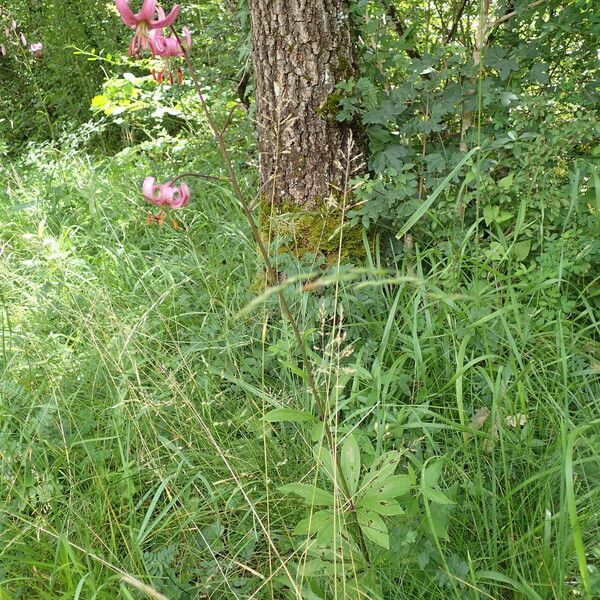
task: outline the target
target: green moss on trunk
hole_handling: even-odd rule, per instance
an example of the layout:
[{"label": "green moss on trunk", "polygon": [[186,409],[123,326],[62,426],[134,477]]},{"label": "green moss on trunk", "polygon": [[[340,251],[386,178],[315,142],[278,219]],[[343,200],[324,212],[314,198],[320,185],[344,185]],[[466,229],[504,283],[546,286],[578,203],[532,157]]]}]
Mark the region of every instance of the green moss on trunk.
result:
[{"label": "green moss on trunk", "polygon": [[328,262],[337,262],[340,246],[341,235],[341,258],[343,262],[363,262],[366,256],[361,227],[349,228],[342,211],[335,203],[317,200],[315,209],[308,210],[288,200],[272,208],[269,201],[262,199],[260,207],[260,226],[264,241],[280,240],[279,251],[301,258],[308,254],[319,254],[325,256]]}]

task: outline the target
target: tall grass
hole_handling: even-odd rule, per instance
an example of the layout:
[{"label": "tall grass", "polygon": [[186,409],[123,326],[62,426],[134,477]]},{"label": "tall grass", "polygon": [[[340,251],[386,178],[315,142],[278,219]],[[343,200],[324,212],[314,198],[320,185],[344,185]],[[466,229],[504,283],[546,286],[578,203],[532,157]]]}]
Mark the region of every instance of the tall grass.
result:
[{"label": "tall grass", "polygon": [[[284,483],[322,479],[309,431],[298,423],[267,424],[262,417],[275,407],[310,408],[292,331],[271,294],[249,311],[243,311],[262,290],[255,246],[229,192],[213,182],[197,185],[180,229],[146,226],[143,201],[137,194],[139,158],[122,158],[119,167],[74,155],[47,157],[17,170],[2,166],[0,200],[0,598],[278,598],[298,596],[281,585],[281,578],[301,557],[301,545],[292,533],[304,510],[277,489]],[[491,262],[473,243],[471,230],[457,233],[451,252],[417,246],[385,264],[377,252],[358,268],[333,266],[316,285],[288,284],[285,292],[311,348],[311,356],[335,417],[335,435],[342,438],[353,430],[366,456],[398,448],[417,479],[432,459],[444,457],[440,487],[455,503],[440,512],[417,491],[406,502],[407,514],[390,520],[392,552],[371,555],[384,598],[568,598],[597,590],[600,549],[599,325],[586,289],[580,292],[576,309],[566,315],[547,289],[567,285],[557,263],[555,280],[523,288],[516,264]],[[326,580],[303,597],[345,597]],[[312,267],[283,258],[279,267],[289,278]]]}]

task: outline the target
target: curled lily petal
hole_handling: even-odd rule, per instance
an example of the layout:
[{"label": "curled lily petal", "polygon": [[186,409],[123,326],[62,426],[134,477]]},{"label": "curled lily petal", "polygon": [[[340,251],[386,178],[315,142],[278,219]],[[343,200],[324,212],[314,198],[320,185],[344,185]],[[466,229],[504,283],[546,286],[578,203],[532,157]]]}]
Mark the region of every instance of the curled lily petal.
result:
[{"label": "curled lily petal", "polygon": [[116,6],[119,13],[124,24],[130,27],[135,27],[138,21],[136,17],[129,7],[129,0],[115,0]]},{"label": "curled lily petal", "polygon": [[160,206],[165,203],[162,191],[161,186],[155,184],[155,177],[146,177],[143,183],[142,188],[142,193],[147,200],[152,203]]},{"label": "curled lily petal", "polygon": [[163,36],[157,36],[154,41],[156,51],[155,53],[160,56],[168,56],[168,39]]},{"label": "curled lily petal", "polygon": [[182,205],[183,206],[187,205],[189,203],[190,197],[190,191],[188,185],[184,183],[182,183],[180,188],[184,199]]},{"label": "curled lily petal", "polygon": [[166,39],[166,55],[176,57],[184,55],[183,51],[181,47],[177,38],[172,36]]},{"label": "curled lily petal", "polygon": [[170,182],[168,182],[160,186],[162,200],[163,200],[162,204],[165,204],[172,208],[174,193],[176,188],[173,187]]},{"label": "curled lily petal", "polygon": [[179,5],[174,5],[169,14],[161,19],[160,16],[157,20],[148,22],[151,29],[155,29],[167,27],[171,26],[175,21],[179,15],[180,7]]},{"label": "curled lily petal", "polygon": [[157,11],[158,21],[164,20],[166,18],[166,14],[162,8],[162,7],[158,6]]},{"label": "curled lily petal", "polygon": [[142,187],[142,193],[147,199],[151,199],[153,197],[153,193],[155,178],[150,176],[145,178]]},{"label": "curled lily petal", "polygon": [[156,0],[144,0],[141,8],[139,12],[136,16],[139,20],[144,20],[142,21],[150,22],[156,11]]},{"label": "curled lily petal", "polygon": [[189,187],[184,183],[177,187],[169,187],[172,191],[170,198],[169,205],[175,209],[182,208],[189,202],[190,196]]}]

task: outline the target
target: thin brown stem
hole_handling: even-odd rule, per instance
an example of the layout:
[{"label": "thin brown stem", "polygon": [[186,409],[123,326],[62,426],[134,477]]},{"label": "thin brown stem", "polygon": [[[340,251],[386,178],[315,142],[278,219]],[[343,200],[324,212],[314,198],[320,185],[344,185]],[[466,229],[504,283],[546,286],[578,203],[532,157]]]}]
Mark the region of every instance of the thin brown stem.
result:
[{"label": "thin brown stem", "polygon": [[[488,31],[492,31],[501,24],[507,21],[519,13],[515,10],[507,13],[495,20],[489,28]],[[548,0],[536,0],[528,5],[526,8],[529,9],[534,8],[542,4]]]},{"label": "thin brown stem", "polygon": [[215,181],[228,182],[229,180],[221,177],[211,176],[203,174],[197,173],[193,173],[184,173],[177,176],[171,180],[171,184],[173,184],[179,180],[185,178],[193,177],[198,178]]},{"label": "thin brown stem", "polygon": [[444,43],[448,43],[452,41],[460,23],[466,7],[468,0],[462,0],[462,3],[459,8],[454,19],[450,30],[447,34],[445,38]]}]

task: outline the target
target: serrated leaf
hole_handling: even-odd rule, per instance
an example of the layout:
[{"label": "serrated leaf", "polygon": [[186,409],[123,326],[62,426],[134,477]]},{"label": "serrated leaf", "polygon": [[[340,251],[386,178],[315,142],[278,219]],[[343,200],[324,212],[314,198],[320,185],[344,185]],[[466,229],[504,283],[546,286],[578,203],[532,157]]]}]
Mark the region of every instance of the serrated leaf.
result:
[{"label": "serrated leaf", "polygon": [[349,488],[350,494],[354,495],[356,492],[360,476],[361,462],[360,449],[358,444],[354,435],[349,435],[343,444],[341,450],[341,465],[343,473]]},{"label": "serrated leaf", "polygon": [[528,77],[531,80],[543,85],[547,84],[549,81],[549,72],[548,74],[549,65],[546,63],[538,63],[533,66],[529,72]]},{"label": "serrated leaf", "polygon": [[266,422],[274,423],[277,422],[317,422],[317,419],[309,413],[288,408],[277,408],[269,412],[263,417]]},{"label": "serrated leaf", "polygon": [[334,502],[334,497],[330,492],[309,484],[297,483],[290,483],[279,488],[280,491],[285,494],[295,494],[299,496],[309,505],[320,505],[333,506]]},{"label": "serrated leaf", "polygon": [[386,549],[389,549],[389,535],[387,527],[381,516],[374,512],[369,510],[359,509],[357,512],[357,516],[360,528],[367,538]]},{"label": "serrated leaf", "polygon": [[387,147],[384,151],[377,154],[374,158],[372,164],[372,169],[378,173],[384,171],[387,167],[393,168],[397,171],[401,171],[403,164],[400,158],[407,157],[408,151],[406,147],[398,144],[394,144]]}]

